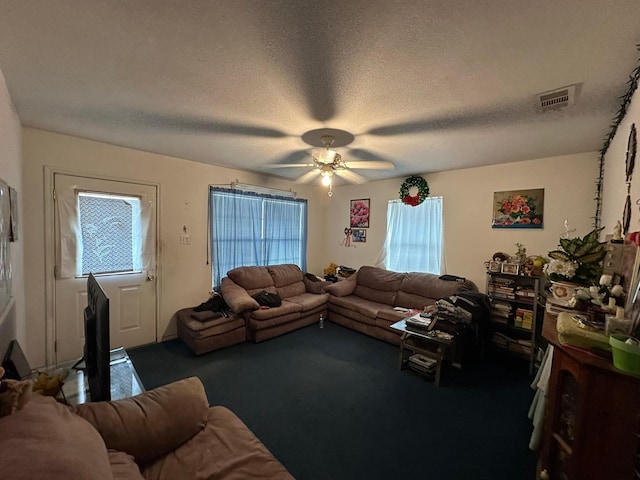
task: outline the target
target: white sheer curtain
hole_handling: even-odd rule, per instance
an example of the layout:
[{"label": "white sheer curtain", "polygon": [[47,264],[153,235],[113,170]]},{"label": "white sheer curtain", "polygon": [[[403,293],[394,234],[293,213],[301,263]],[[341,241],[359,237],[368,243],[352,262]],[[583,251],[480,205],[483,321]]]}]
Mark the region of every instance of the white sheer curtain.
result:
[{"label": "white sheer curtain", "polygon": [[383,253],[381,261],[385,268],[395,271],[413,271],[440,274],[444,274],[443,223],[442,219],[443,201],[442,197],[429,197],[419,205],[414,207],[403,203],[399,200],[393,200],[388,203],[387,218],[387,230]]},{"label": "white sheer curtain", "polygon": [[56,234],[58,239],[56,249],[57,278],[65,278],[80,277],[84,275],[83,260],[84,247],[83,242],[82,228],[80,220],[79,195],[85,195],[91,197],[101,197],[117,199],[128,203],[131,207],[131,219],[124,219],[132,221],[132,236],[131,240],[132,258],[132,271],[136,272],[155,269],[155,232],[151,225],[152,216],[155,215],[153,202],[137,197],[114,194],[107,194],[81,191],[75,185],[68,188],[56,188],[57,200],[56,204],[58,221],[56,225]]}]

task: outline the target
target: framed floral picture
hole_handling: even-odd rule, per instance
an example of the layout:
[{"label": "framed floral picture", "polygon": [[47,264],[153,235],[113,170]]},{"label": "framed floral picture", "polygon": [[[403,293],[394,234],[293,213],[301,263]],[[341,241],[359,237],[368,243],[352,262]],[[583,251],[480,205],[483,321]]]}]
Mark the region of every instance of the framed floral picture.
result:
[{"label": "framed floral picture", "polygon": [[543,228],[544,189],[532,189],[528,190],[522,190],[495,192],[493,200],[493,213],[492,228],[532,228],[539,229]]},{"label": "framed floral picture", "polygon": [[369,228],[370,210],[370,199],[358,199],[356,200],[350,200],[350,224],[351,228]]}]

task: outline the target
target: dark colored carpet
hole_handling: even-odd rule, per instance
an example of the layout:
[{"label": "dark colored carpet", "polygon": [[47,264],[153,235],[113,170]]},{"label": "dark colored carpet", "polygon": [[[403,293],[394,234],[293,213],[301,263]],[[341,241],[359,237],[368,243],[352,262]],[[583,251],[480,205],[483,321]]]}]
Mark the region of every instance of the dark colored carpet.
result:
[{"label": "dark colored carpet", "polygon": [[463,369],[445,368],[440,388],[410,371],[398,371],[398,347],[377,340],[328,322],[322,330],[314,325],[259,344],[245,343],[197,357],[179,340],[133,349],[129,353],[145,387],[149,389],[192,375],[198,376],[204,384],[211,405],[224,405],[236,413],[298,480],[383,479],[480,480],[485,479],[528,480],[534,477],[534,455],[527,449],[532,427],[526,415],[533,395],[526,364],[510,357],[487,354],[483,360],[469,359]]}]

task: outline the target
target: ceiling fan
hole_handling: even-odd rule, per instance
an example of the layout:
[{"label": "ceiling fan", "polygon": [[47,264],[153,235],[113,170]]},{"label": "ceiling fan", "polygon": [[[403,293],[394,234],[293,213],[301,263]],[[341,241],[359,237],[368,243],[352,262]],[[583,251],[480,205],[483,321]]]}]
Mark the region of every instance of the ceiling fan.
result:
[{"label": "ceiling fan", "polygon": [[311,170],[295,180],[296,183],[308,183],[320,174],[322,178],[322,183],[331,188],[331,180],[334,174],[352,183],[357,184],[365,183],[367,179],[363,176],[353,171],[353,169],[391,170],[395,168],[392,162],[384,160],[356,161],[344,161],[341,154],[332,148],[345,146],[353,141],[354,136],[347,131],[326,128],[307,132],[301,137],[306,143],[321,148],[315,148],[311,151],[312,163],[294,163],[272,164],[271,168],[311,167]]}]

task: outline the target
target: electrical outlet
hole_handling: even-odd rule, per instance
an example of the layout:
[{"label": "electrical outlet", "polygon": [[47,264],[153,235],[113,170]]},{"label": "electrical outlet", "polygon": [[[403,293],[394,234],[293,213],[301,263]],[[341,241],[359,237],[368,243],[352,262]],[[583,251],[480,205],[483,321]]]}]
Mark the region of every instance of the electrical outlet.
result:
[{"label": "electrical outlet", "polygon": [[180,244],[187,245],[191,244],[190,234],[184,234],[182,235],[180,235]]}]

